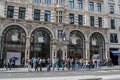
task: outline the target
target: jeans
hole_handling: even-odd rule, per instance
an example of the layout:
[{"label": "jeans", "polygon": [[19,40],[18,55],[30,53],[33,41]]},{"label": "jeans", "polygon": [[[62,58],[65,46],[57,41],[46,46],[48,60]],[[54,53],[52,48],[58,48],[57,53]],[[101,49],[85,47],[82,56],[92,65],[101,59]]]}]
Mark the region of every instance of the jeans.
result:
[{"label": "jeans", "polygon": [[32,71],[31,65],[28,65],[28,71]]}]

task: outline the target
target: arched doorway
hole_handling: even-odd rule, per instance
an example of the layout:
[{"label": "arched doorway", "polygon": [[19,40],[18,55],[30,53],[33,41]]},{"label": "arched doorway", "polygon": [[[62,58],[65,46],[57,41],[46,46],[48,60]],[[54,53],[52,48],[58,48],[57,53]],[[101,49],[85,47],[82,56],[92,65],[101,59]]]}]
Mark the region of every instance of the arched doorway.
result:
[{"label": "arched doorway", "polygon": [[78,58],[79,59],[85,57],[85,40],[84,35],[79,31],[75,30],[71,32],[70,31],[69,38],[70,36],[70,41],[68,47],[68,55],[66,55],[70,58]]},{"label": "arched doorway", "polygon": [[57,57],[58,59],[62,59],[63,57],[63,53],[61,49],[60,48],[57,52]]},{"label": "arched doorway", "polygon": [[101,36],[103,35],[97,32],[96,32],[94,33],[90,36],[90,58],[99,58],[103,59],[105,56],[105,41],[103,36]]},{"label": "arched doorway", "polygon": [[2,45],[1,50],[2,55],[1,55],[3,59],[3,60],[7,60],[9,58],[13,58],[17,59],[15,63],[17,65],[21,65],[21,61],[25,56],[25,50],[26,38],[26,34],[24,29],[19,26],[15,25],[10,25],[12,26],[9,26],[3,31],[1,39],[1,47]]},{"label": "arched doorway", "polygon": [[30,58],[34,57],[39,58],[37,57],[44,59],[50,58],[50,41],[52,36],[50,32],[50,31],[45,28],[38,28],[34,30],[31,35],[31,41],[30,45],[31,43],[30,48]]}]

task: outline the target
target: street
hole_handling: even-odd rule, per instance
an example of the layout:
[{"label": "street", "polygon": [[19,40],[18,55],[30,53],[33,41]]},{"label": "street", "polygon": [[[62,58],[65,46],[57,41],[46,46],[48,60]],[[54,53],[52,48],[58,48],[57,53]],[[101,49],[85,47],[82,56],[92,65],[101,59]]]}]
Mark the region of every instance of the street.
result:
[{"label": "street", "polygon": [[54,71],[52,72],[19,72],[21,73],[17,72],[12,73],[6,72],[1,72],[0,75],[0,80],[65,80],[63,79],[68,80],[76,80],[80,79],[78,80],[93,78],[102,78],[102,80],[120,80],[120,71],[65,71],[67,72],[61,71]]}]

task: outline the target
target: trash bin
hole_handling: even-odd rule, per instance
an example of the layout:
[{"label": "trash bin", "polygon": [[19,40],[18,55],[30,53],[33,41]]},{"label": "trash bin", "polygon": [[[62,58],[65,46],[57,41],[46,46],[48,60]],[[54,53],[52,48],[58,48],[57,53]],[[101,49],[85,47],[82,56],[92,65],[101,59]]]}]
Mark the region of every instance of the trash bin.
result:
[{"label": "trash bin", "polygon": [[3,66],[3,61],[4,60],[0,59],[0,68],[4,67]]}]

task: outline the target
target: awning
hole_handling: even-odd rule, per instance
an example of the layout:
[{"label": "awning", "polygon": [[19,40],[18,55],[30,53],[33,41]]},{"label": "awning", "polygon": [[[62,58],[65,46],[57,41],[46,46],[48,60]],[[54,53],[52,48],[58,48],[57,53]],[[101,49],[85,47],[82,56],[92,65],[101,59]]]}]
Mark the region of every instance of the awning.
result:
[{"label": "awning", "polygon": [[120,55],[120,51],[109,51],[114,55]]}]

